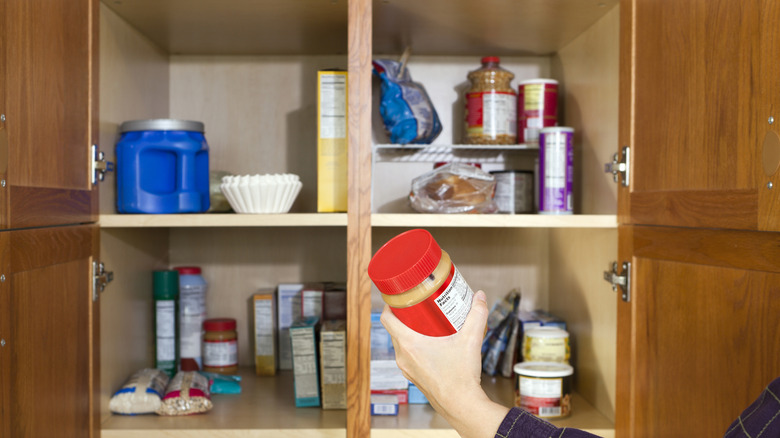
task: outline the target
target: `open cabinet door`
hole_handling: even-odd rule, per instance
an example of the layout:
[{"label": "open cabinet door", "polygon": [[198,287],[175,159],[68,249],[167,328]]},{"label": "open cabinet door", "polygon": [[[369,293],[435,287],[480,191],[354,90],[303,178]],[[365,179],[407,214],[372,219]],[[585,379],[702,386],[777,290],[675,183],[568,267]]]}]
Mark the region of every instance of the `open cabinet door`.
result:
[{"label": "open cabinet door", "polygon": [[0,232],[4,280],[0,285],[2,289],[2,318],[0,338],[5,341],[0,350],[3,425],[0,430],[6,437],[99,437],[99,408],[97,404],[99,376],[97,326],[99,319],[97,302],[93,300],[93,261],[97,261],[98,230],[96,225],[87,225]]},{"label": "open cabinet door", "polygon": [[3,58],[0,62],[0,97],[4,98],[0,103],[0,181],[0,228],[9,229],[92,222],[97,220],[97,191],[93,181],[95,160],[92,144],[96,142],[97,120],[97,0],[5,0],[0,7]]},{"label": "open cabinet door", "polygon": [[780,195],[775,164],[765,164],[764,138],[776,136],[780,115],[771,113],[779,109],[778,60],[780,12],[776,2],[753,0],[737,2],[724,1],[626,0],[621,2],[621,92],[620,149],[628,145],[630,154],[628,185],[622,176],[618,197],[619,224],[619,266],[630,262],[630,291],[627,301],[618,293],[618,361],[616,407],[616,436],[621,437],[661,437],[722,436],[732,422],[780,372],[780,232],[778,210]]}]

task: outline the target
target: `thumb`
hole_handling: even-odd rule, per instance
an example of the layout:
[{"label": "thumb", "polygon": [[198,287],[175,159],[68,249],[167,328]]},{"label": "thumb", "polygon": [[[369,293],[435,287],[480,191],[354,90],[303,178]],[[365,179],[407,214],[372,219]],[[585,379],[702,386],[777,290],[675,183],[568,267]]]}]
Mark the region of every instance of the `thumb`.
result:
[{"label": "thumb", "polygon": [[473,295],[471,307],[463,326],[460,331],[466,334],[470,334],[477,337],[481,340],[483,338],[489,312],[487,307],[486,296],[483,291],[480,290]]}]

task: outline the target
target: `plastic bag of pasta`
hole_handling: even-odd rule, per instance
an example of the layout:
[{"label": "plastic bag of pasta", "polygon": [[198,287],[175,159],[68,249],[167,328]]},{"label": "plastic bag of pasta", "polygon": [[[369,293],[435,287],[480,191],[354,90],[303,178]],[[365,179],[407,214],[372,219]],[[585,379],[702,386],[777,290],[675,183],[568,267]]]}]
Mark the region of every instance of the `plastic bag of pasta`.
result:
[{"label": "plastic bag of pasta", "polygon": [[493,198],[496,184],[494,176],[474,166],[460,163],[450,163],[417,177],[412,182],[410,201],[413,209],[422,213],[494,213],[498,210]]},{"label": "plastic bag of pasta", "polygon": [[391,142],[397,144],[429,144],[442,132],[442,127],[436,111],[430,98],[422,85],[412,81],[409,71],[404,62],[399,62],[383,59],[373,61],[374,73],[381,81],[380,113]]},{"label": "plastic bag of pasta", "polygon": [[195,371],[177,373],[170,382],[167,388],[160,407],[157,412],[161,416],[171,416],[188,415],[202,413],[209,411],[212,407],[208,386],[209,382],[207,378]]}]

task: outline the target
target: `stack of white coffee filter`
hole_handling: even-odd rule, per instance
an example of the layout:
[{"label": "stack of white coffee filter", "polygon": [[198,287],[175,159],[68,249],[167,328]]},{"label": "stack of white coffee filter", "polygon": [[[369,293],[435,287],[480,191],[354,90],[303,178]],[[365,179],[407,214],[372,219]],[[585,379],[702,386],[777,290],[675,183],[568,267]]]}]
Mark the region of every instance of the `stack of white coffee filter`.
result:
[{"label": "stack of white coffee filter", "polygon": [[234,211],[238,213],[247,213],[251,214],[264,213],[288,213],[302,186],[298,175],[292,174],[257,174],[254,175],[226,176],[222,178],[221,189]]}]

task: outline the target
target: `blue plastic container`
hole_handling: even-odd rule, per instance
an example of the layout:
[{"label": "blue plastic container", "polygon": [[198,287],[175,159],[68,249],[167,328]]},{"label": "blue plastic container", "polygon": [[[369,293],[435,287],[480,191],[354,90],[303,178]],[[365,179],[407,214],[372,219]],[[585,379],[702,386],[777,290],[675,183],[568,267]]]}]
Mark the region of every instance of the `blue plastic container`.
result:
[{"label": "blue plastic container", "polygon": [[204,134],[204,125],[200,122],[166,119],[152,119],[124,122],[120,128],[120,139],[116,146],[117,196],[117,210],[121,213],[141,213],[158,214],[206,212],[209,208],[209,169],[208,146]]}]

